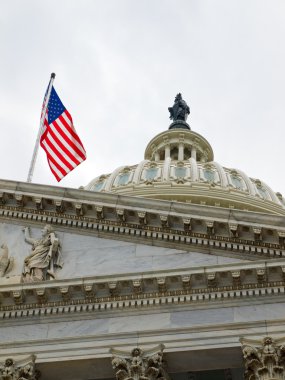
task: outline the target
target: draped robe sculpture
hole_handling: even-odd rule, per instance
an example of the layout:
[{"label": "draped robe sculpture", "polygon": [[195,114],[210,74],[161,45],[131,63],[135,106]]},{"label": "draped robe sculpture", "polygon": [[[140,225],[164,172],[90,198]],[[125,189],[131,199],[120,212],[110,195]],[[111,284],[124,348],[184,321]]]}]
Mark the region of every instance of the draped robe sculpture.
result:
[{"label": "draped robe sculpture", "polygon": [[30,233],[29,227],[24,228],[25,240],[28,243],[32,245],[32,249],[30,255],[25,258],[24,262],[24,266],[22,276],[22,282],[28,282],[43,281],[53,279],[55,278],[55,270],[62,267],[60,260],[60,247],[59,240],[56,236],[53,230],[52,226],[47,224],[42,231],[42,237],[39,239],[35,239],[31,238]]},{"label": "draped robe sculpture", "polygon": [[182,97],[181,93],[178,93],[175,98],[175,101],[173,106],[168,108],[168,109],[170,113],[170,119],[172,119],[174,121],[181,120],[186,122],[187,118],[190,113],[190,109],[186,102],[182,99]]}]

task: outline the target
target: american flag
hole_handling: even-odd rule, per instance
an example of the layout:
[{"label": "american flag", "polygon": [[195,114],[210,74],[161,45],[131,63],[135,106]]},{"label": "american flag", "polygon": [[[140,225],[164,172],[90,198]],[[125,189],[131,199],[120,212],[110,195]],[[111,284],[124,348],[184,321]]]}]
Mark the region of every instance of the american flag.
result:
[{"label": "american flag", "polygon": [[[86,159],[86,153],[82,143],[73,125],[72,117],[62,103],[53,86],[52,86],[49,99],[44,118],[43,131],[40,138],[40,144],[46,153],[49,166],[57,181],[59,181]],[[43,112],[44,112],[46,101],[48,91],[47,90],[43,105]]]}]

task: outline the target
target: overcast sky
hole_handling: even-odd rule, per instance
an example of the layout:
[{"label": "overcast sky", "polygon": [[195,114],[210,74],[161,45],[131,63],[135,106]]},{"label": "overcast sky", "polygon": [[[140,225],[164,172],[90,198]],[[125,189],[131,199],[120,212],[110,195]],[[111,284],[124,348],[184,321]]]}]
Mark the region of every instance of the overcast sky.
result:
[{"label": "overcast sky", "polygon": [[[212,146],[216,161],[226,167],[241,169],[251,177],[263,180],[275,191],[285,193],[285,0],[142,0],[48,0],[0,0],[1,9],[0,16],[0,114],[1,142],[0,157],[1,167],[0,178],[26,181],[38,129],[42,102],[51,72],[56,72],[55,87],[63,103],[72,115],[76,129],[87,151],[87,160],[60,182],[60,186],[77,188],[90,182],[94,177],[111,172],[119,166],[139,163],[143,158],[146,145],[155,135],[167,129],[170,123],[167,107],[173,105],[175,95],[180,91],[192,110],[188,121],[192,129],[205,137]],[[33,179],[35,183],[58,185],[49,169],[44,152],[40,149]]]}]

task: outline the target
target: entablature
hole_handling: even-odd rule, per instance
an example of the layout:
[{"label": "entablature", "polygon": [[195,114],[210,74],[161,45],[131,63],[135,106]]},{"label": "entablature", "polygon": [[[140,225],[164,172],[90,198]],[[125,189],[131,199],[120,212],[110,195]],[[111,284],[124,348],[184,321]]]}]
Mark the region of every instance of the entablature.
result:
[{"label": "entablature", "polygon": [[147,309],[151,307],[175,305],[208,304],[215,302],[222,302],[224,307],[227,302],[240,302],[244,300],[256,300],[270,297],[271,301],[275,296],[284,298],[285,286],[285,265],[284,260],[277,261],[216,265],[208,267],[199,267],[180,270],[157,271],[133,275],[127,274],[118,276],[112,275],[81,278],[69,280],[58,280],[45,282],[29,283],[18,285],[2,285],[0,291],[0,317],[4,319],[23,318],[35,315],[48,316],[56,314],[68,314],[97,311],[110,311],[126,309]]},{"label": "entablature", "polygon": [[81,233],[94,234],[94,232],[110,238],[129,240],[134,238],[147,244],[175,246],[188,250],[192,247],[218,251],[228,251],[234,254],[251,259],[264,257],[271,258],[277,258],[285,256],[285,218],[281,216],[203,206],[184,204],[140,198],[90,192],[82,190],[58,188],[49,186],[21,183],[10,181],[0,181],[0,220],[26,224],[36,224],[49,223],[61,228],[75,229]]}]

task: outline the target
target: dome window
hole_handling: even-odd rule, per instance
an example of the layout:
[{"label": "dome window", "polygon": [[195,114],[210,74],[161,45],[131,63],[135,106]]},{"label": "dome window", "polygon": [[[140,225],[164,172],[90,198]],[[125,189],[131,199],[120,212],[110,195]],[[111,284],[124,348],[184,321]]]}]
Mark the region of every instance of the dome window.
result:
[{"label": "dome window", "polygon": [[264,199],[268,199],[268,195],[266,191],[262,185],[261,181],[258,179],[257,179],[253,181],[255,183],[256,187],[257,190],[259,195]]},{"label": "dome window", "polygon": [[91,185],[90,190],[93,191],[101,191],[103,188],[105,184],[105,181],[108,176],[104,175],[101,175],[96,182]]},{"label": "dome window", "polygon": [[205,178],[207,182],[214,182],[215,180],[215,172],[211,171],[213,170],[208,169],[204,169],[203,174],[204,172],[204,178]]},{"label": "dome window", "polygon": [[232,183],[235,188],[239,190],[243,190],[243,186],[240,178],[234,175],[232,175],[231,178]]},{"label": "dome window", "polygon": [[101,182],[97,182],[94,186],[92,190],[95,191],[100,191],[102,188],[104,184],[104,181],[99,181]]},{"label": "dome window", "polygon": [[155,176],[156,178],[158,172],[158,168],[154,167],[152,167],[145,170],[145,177],[147,180],[151,180],[155,179]]},{"label": "dome window", "polygon": [[262,198],[267,199],[268,197],[266,192],[264,188],[257,186],[257,189],[259,194]]},{"label": "dome window", "polygon": [[186,175],[186,168],[184,167],[176,167],[174,168],[175,176],[178,178],[184,178]]},{"label": "dome window", "polygon": [[126,172],[128,173],[124,173],[120,174],[117,180],[117,185],[122,186],[122,185],[126,185],[129,180],[130,174],[130,172]]}]

